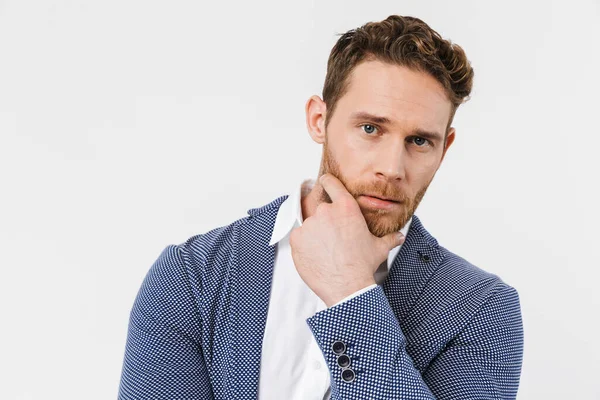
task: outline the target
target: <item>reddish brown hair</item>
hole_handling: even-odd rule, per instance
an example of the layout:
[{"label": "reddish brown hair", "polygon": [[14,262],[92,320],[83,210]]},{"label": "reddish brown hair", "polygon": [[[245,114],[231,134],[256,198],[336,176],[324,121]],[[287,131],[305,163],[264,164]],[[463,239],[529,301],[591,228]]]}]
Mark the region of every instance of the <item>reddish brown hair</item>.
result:
[{"label": "reddish brown hair", "polygon": [[448,40],[444,40],[439,34],[417,17],[392,15],[379,22],[371,22],[342,34],[332,49],[327,64],[327,71],[323,91],[323,99],[327,106],[325,126],[327,126],[336,106],[337,101],[344,95],[348,88],[348,78],[354,68],[362,61],[377,60],[391,64],[405,66],[415,70],[428,73],[443,86],[452,105],[450,116],[446,130],[446,136],[459,105],[468,100],[472,88],[474,72],[462,48]]}]

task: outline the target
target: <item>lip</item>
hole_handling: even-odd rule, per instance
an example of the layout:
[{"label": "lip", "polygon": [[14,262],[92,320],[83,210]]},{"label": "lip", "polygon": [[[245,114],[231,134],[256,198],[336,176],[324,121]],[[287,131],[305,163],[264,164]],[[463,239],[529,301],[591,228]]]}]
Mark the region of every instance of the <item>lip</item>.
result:
[{"label": "lip", "polygon": [[377,196],[369,194],[363,194],[363,196],[366,196],[381,200],[382,200],[395,203],[399,203],[398,201],[391,199],[379,196]]},{"label": "lip", "polygon": [[386,210],[390,210],[400,205],[401,203],[396,201],[384,200],[383,199],[368,195],[361,195],[358,199],[359,203],[361,203],[365,206],[372,208],[382,209]]}]

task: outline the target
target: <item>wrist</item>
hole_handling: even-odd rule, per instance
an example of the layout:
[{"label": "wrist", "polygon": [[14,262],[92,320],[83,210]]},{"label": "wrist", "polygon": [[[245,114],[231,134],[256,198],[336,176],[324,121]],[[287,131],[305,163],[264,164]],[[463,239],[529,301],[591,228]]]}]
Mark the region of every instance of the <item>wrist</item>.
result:
[{"label": "wrist", "polygon": [[356,285],[348,286],[342,291],[334,293],[328,296],[323,300],[325,304],[328,308],[333,306],[337,304],[348,297],[366,288],[376,284],[376,281],[373,279],[369,279],[371,280],[364,281]]}]

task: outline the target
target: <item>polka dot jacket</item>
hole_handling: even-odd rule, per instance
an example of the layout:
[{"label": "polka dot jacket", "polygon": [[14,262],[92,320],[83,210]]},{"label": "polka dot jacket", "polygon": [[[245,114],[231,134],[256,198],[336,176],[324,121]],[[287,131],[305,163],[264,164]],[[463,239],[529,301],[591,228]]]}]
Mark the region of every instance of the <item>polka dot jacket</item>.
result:
[{"label": "polka dot jacket", "polygon": [[[383,283],[339,305],[319,311],[306,320],[328,364],[331,381],[331,399],[515,399],[519,383],[523,351],[523,328],[518,292],[498,277],[475,266],[441,246],[424,228],[415,214],[404,243]],[[262,340],[266,322],[276,245],[268,245],[279,206],[286,199],[284,195],[261,207],[248,210],[248,215],[232,223],[189,238],[183,243],[166,247],[148,271],[132,307],[118,396],[120,400],[147,399],[257,399]]]}]

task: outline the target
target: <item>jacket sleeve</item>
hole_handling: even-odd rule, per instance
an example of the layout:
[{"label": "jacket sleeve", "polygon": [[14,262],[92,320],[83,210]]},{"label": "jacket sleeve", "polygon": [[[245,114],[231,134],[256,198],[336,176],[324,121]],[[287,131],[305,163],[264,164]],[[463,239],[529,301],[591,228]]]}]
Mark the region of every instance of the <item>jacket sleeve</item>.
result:
[{"label": "jacket sleeve", "polygon": [[168,245],[151,267],[140,288],[131,310],[123,365],[118,397],[120,400],[147,399],[178,399],[201,400],[213,398],[206,367],[201,348],[201,327],[199,315],[187,274],[186,261],[186,252],[182,245]]},{"label": "jacket sleeve", "polygon": [[[331,377],[331,400],[340,400],[364,398],[375,399],[502,400],[515,399],[518,387],[522,361],[523,337],[521,314],[518,295],[515,289],[502,283],[502,287],[487,298],[467,324],[433,359],[421,375],[406,350],[406,337],[380,285],[345,302],[318,312],[306,321],[322,351],[329,368]],[[345,355],[350,358],[350,367],[338,361],[341,349]]]}]

